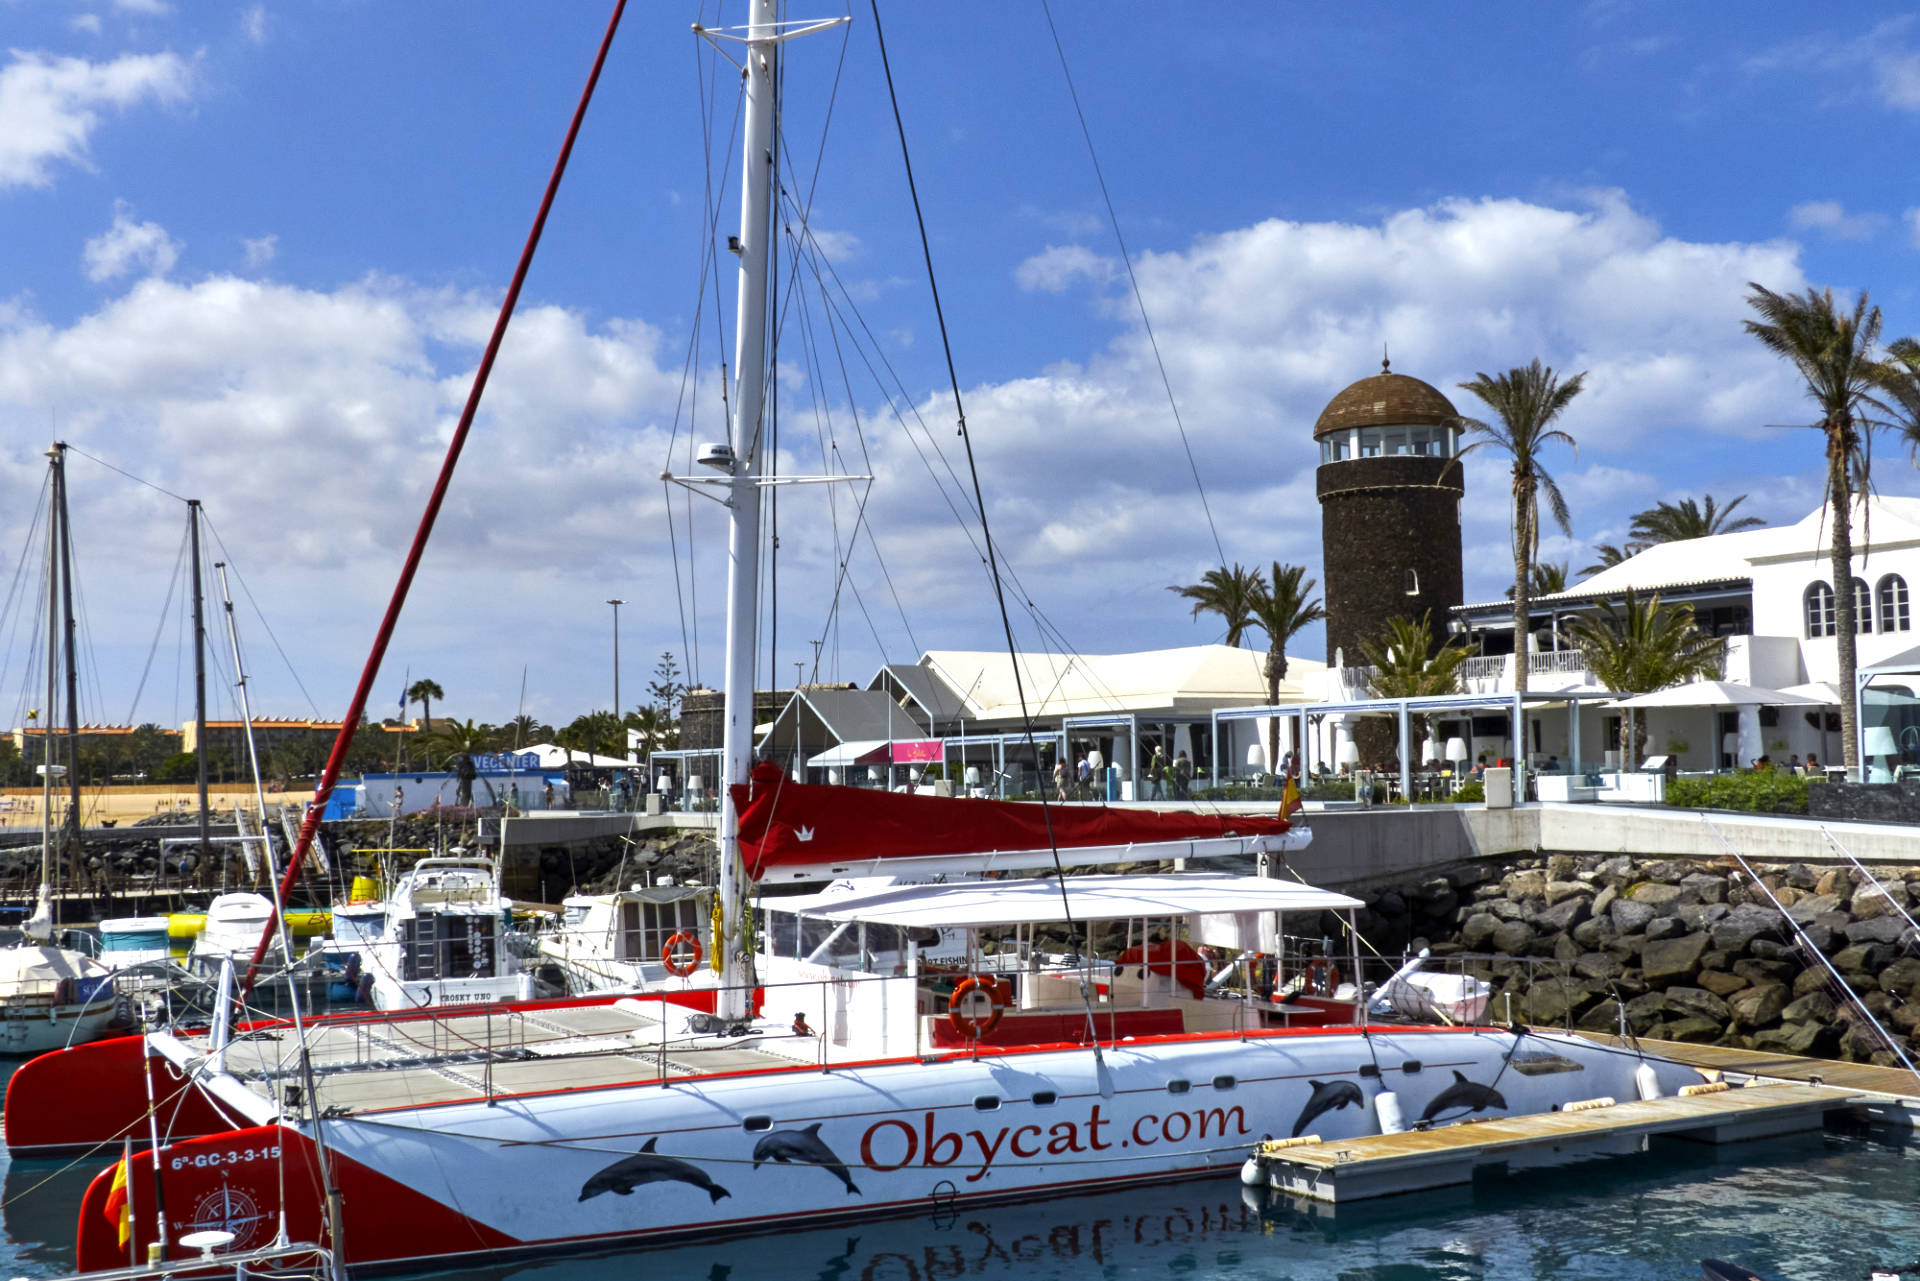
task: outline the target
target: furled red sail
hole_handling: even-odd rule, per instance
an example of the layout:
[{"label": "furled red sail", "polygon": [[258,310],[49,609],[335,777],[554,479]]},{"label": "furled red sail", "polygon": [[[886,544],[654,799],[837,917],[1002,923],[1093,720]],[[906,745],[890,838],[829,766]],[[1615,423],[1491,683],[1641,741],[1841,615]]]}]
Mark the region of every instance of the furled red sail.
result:
[{"label": "furled red sail", "polygon": [[[1127,810],[1081,805],[1053,805],[917,795],[791,781],[776,764],[762,763],[753,770],[751,784],[733,787],[742,856],[748,875],[758,880],[800,868],[851,869],[885,861],[978,858],[992,867],[1044,866],[1056,846],[1067,863],[1086,861],[1074,855],[1094,850],[1142,859],[1175,856],[1138,847],[1283,837],[1293,826],[1286,818],[1221,814]],[[1021,860],[1017,855],[1037,853],[1045,858]],[[1232,851],[1194,850],[1199,855]]]}]

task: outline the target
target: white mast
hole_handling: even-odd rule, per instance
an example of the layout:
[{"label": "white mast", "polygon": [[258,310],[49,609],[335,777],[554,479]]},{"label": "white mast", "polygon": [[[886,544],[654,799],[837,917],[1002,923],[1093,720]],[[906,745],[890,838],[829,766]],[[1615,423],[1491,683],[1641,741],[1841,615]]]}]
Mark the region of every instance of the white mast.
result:
[{"label": "white mast", "polygon": [[767,283],[771,251],[771,187],[775,114],[774,89],[779,47],[775,0],[754,0],[743,60],[744,129],[733,417],[730,427],[732,462],[729,496],[729,576],[719,832],[720,927],[716,947],[720,953],[722,990],[718,1012],[723,1019],[744,1018],[749,1010],[738,946],[744,897],[738,843],[738,816],[729,787],[748,782],[753,744],[755,692],[757,556],[760,525],[760,493],[756,484],[766,392]]}]

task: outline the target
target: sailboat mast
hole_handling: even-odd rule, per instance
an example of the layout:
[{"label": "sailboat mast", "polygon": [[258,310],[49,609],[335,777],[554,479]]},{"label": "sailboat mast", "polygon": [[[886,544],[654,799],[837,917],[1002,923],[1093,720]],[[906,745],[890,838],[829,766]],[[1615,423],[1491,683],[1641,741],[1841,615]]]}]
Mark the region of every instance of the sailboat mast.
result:
[{"label": "sailboat mast", "polygon": [[196,728],[195,749],[198,799],[198,856],[196,866],[197,879],[202,885],[211,884],[212,872],[209,829],[208,767],[208,746],[206,718],[205,649],[206,642],[200,538],[200,500],[190,499],[188,503],[192,570]]},{"label": "sailboat mast", "polygon": [[78,773],[78,737],[76,638],[76,623],[73,604],[70,517],[64,473],[65,442],[56,442],[58,454],[54,475],[54,500],[58,510],[62,628],[64,639],[64,676],[66,699],[68,810],[64,824],[66,835],[63,841],[68,856],[73,859],[76,883],[80,873],[80,781]]},{"label": "sailboat mast", "polygon": [[770,257],[775,80],[779,47],[776,0],[753,0],[743,70],[745,102],[736,335],[734,417],[729,430],[733,457],[729,507],[729,579],[719,835],[720,930],[716,944],[723,986],[717,1013],[730,1020],[746,1016],[748,1005],[739,945],[745,886],[738,844],[738,816],[730,786],[749,781],[755,710],[756,599],[760,496],[756,482],[766,388],[767,283]]},{"label": "sailboat mast", "polygon": [[45,686],[40,722],[41,733],[42,817],[40,904],[46,907],[48,928],[51,924],[52,833],[53,726],[56,701],[56,675],[59,647],[59,556],[58,524],[60,513],[57,498],[63,451],[62,445],[56,444],[46,452],[50,462],[46,576],[47,588],[46,606],[47,634]]}]

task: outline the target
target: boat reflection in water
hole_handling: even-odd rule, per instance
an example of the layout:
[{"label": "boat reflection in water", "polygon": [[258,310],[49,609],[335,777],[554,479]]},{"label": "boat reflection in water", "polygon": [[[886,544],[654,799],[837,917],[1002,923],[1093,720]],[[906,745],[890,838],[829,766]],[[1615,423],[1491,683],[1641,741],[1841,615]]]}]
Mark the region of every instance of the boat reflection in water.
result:
[{"label": "boat reflection in water", "polygon": [[1112,1266],[1156,1262],[1170,1250],[1181,1256],[1191,1247],[1229,1246],[1263,1230],[1258,1199],[1244,1198],[1239,1183],[1232,1178],[1052,1199],[1036,1203],[942,1208],[937,1202],[913,1217],[636,1252],[575,1257],[516,1268],[436,1275],[523,1281],[601,1281],[624,1275],[708,1281],[957,1281],[961,1278],[1033,1278],[1039,1276],[1097,1276]]}]

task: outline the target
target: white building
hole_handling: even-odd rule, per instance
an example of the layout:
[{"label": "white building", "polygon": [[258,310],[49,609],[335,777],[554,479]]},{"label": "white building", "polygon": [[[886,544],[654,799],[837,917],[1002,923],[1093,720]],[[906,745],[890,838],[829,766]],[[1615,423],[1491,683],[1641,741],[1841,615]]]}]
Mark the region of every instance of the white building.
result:
[{"label": "white building", "polygon": [[[1676,755],[1685,771],[1745,766],[1764,753],[1779,762],[1816,753],[1823,763],[1840,759],[1834,593],[1830,572],[1832,523],[1824,506],[1792,526],[1762,528],[1651,547],[1563,592],[1532,599],[1528,657],[1530,690],[1594,691],[1600,688],[1565,638],[1568,618],[1633,592],[1692,605],[1702,629],[1725,639],[1722,680],[1820,701],[1737,708],[1714,702],[1706,689],[1696,706],[1659,709],[1649,714],[1648,753]],[[1914,649],[1912,590],[1920,581],[1920,498],[1878,497],[1855,504],[1853,525],[1858,667],[1867,668]],[[1510,599],[1461,606],[1452,612],[1452,631],[1466,636],[1478,653],[1463,673],[1470,692],[1495,694],[1513,689],[1514,649]],[[1550,711],[1529,714],[1528,760],[1599,761],[1617,741],[1617,715],[1596,716],[1590,710],[1574,743],[1570,717]],[[1862,716],[1863,726],[1885,725],[1920,742],[1910,697],[1869,688]],[[1365,675],[1349,673],[1346,694]]]}]

